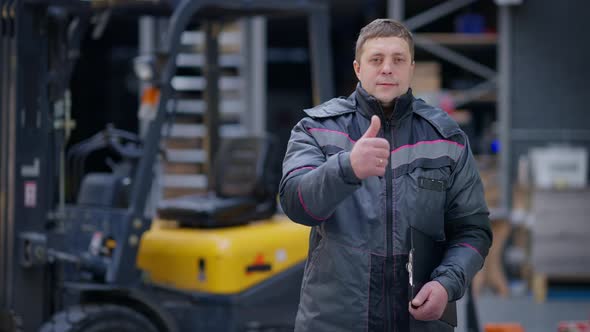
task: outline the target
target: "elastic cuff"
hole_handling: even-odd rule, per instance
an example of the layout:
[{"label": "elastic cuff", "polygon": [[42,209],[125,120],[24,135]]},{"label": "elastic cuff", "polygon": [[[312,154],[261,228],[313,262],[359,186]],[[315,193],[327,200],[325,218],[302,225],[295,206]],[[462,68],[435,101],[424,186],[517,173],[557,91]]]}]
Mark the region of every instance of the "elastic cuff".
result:
[{"label": "elastic cuff", "polygon": [[448,301],[451,302],[458,300],[457,296],[456,291],[453,286],[456,282],[451,278],[448,277],[444,275],[442,275],[433,279],[433,280],[438,282],[444,287],[447,292],[448,297]]},{"label": "elastic cuff", "polygon": [[361,181],[355,174],[350,161],[350,152],[342,152],[338,154],[338,162],[341,176],[344,182],[348,184],[360,184]]}]

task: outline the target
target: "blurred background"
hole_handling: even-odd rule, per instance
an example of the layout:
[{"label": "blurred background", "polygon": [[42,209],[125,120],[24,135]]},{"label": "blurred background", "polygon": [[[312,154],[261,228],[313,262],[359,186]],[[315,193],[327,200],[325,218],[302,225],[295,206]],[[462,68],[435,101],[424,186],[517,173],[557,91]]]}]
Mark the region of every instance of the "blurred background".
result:
[{"label": "blurred background", "polygon": [[[352,68],[355,44],[359,29],[376,18],[389,17],[401,20],[412,30],[416,45],[416,69],[412,87],[414,94],[450,114],[468,135],[478,164],[491,214],[494,242],[484,268],[473,281],[472,290],[479,327],[486,331],[590,331],[590,190],[588,182],[588,150],[590,146],[590,113],[587,109],[590,96],[587,80],[590,75],[589,2],[582,0],[555,1],[551,0],[411,0],[330,0],[329,5],[329,41],[331,48],[329,68],[319,68],[332,77],[334,96],[348,96],[358,84]],[[278,155],[283,156],[292,127],[304,116],[303,109],[311,107],[319,101],[313,94],[308,22],[305,17],[253,18],[223,21],[219,36],[219,82],[220,137],[269,132],[278,137]],[[65,144],[72,147],[109,125],[143,136],[152,117],[149,85],[137,78],[133,61],[140,55],[152,54],[165,45],[167,18],[145,15],[137,21],[119,15],[111,17],[102,31],[90,30],[81,38],[78,56],[68,84],[72,117],[76,124]],[[176,61],[178,69],[171,83],[176,93],[173,107],[176,111],[162,146],[168,157],[159,164],[152,199],[157,200],[202,193],[207,187],[206,121],[204,31],[196,24],[185,31]],[[95,154],[86,163],[86,172],[107,170],[103,154]],[[467,300],[462,300],[459,331],[467,331]]]},{"label": "blurred background", "polygon": [[[590,41],[585,35],[590,7],[586,1],[555,2],[550,0],[518,1],[380,1],[332,0],[330,4],[332,59],[336,96],[348,96],[358,83],[351,67],[359,29],[375,18],[392,17],[413,23],[416,40],[416,69],[412,88],[415,94],[451,114],[468,135],[484,181],[494,229],[494,246],[484,269],[474,280],[474,293],[483,297],[480,313],[482,322],[519,322],[530,331],[555,331],[559,321],[590,319],[590,192],[588,188],[588,149],[590,145],[590,115],[586,106],[590,91],[585,81],[590,75],[587,59],[590,54]],[[265,87],[256,97],[266,104],[265,129],[279,136],[283,152],[292,128],[303,116],[302,109],[312,106],[310,57],[307,42],[308,27],[305,18],[281,18],[264,20],[265,30],[247,31],[242,21],[227,25],[221,35],[222,54],[247,57],[242,50],[252,43],[244,34],[260,34],[249,38],[262,39],[264,49],[255,51],[264,59]],[[73,140],[100,129],[100,123],[110,122],[135,131],[138,125],[136,114],[127,110],[138,109],[138,91],[129,63],[141,47],[142,26],[122,20],[109,25],[102,39],[84,41],[82,56],[74,74],[72,88],[74,117],[77,109],[95,108],[95,112],[78,120],[79,127],[73,134]],[[172,196],[194,190],[188,180],[170,176],[163,181],[163,194]],[[229,104],[224,120],[236,131],[247,130],[246,110],[232,109]],[[222,100],[243,101],[246,82],[222,89]],[[246,78],[247,67],[234,61],[223,68],[223,75]],[[188,63],[179,76],[198,75],[199,69]],[[513,297],[537,299],[525,303],[502,300]],[[186,90],[197,90],[196,85],[187,82]],[[493,301],[487,302],[487,297],[499,298],[497,306]],[[87,76],[96,77],[90,87]]]}]

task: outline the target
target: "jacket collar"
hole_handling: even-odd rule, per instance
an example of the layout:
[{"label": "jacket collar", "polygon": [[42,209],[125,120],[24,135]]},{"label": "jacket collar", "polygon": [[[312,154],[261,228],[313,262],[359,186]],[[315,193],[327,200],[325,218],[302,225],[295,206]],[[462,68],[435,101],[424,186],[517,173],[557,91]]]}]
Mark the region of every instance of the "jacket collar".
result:
[{"label": "jacket collar", "polygon": [[[383,109],[379,101],[364,89],[359,82],[357,85],[355,92],[355,97],[358,107],[358,111],[366,118],[370,119],[372,115],[377,115],[384,121],[384,116]],[[398,97],[394,101],[394,108],[391,120],[395,123],[412,111],[412,102],[415,100],[410,87],[406,93]]]}]

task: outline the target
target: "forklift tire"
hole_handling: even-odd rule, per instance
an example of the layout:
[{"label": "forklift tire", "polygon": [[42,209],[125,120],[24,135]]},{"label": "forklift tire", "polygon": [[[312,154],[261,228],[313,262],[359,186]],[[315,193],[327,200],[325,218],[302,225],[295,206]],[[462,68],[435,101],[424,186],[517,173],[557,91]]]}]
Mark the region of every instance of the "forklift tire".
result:
[{"label": "forklift tire", "polygon": [[15,315],[12,311],[0,309],[0,332],[23,332],[22,326],[21,319]]},{"label": "forklift tire", "polygon": [[109,304],[104,305],[92,304],[72,307],[57,313],[47,322],[41,327],[40,332],[158,332],[157,328],[150,321],[148,318],[136,311],[127,307]]}]

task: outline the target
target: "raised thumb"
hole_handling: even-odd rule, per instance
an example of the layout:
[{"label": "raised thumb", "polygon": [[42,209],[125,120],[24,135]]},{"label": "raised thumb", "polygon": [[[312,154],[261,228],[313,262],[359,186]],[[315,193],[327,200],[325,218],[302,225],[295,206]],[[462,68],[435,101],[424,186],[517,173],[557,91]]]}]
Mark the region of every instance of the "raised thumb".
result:
[{"label": "raised thumb", "polygon": [[379,117],[375,115],[373,115],[371,119],[371,122],[369,127],[362,137],[363,138],[376,137],[379,131],[381,126],[381,122]]}]

